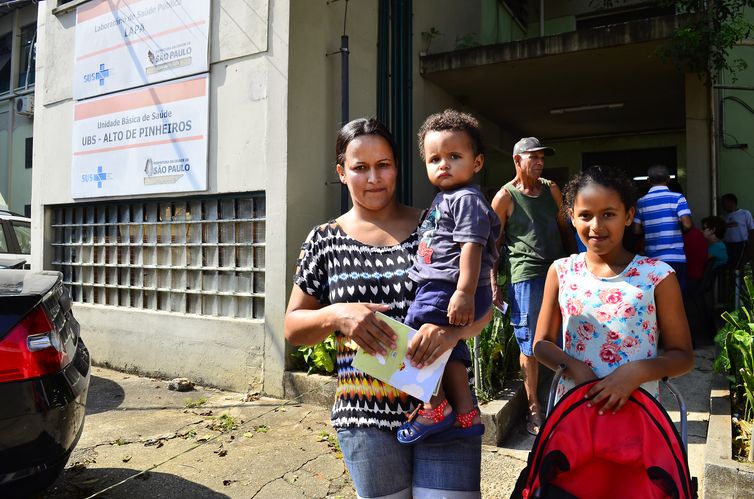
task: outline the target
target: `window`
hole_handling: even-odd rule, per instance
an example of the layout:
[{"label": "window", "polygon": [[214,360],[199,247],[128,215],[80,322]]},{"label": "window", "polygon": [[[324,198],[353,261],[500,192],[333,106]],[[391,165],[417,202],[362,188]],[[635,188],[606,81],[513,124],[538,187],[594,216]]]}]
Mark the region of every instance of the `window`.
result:
[{"label": "window", "polygon": [[33,138],[28,136],[25,140],[25,169],[32,169],[33,151]]},{"label": "window", "polygon": [[8,246],[5,232],[5,228],[4,224],[0,223],[0,253],[8,253]]},{"label": "window", "polygon": [[20,249],[20,254],[31,254],[31,235],[30,224],[22,222],[11,221],[12,226]]},{"label": "window", "polygon": [[263,194],[248,194],[236,197],[219,197],[161,201],[148,200],[125,203],[99,203],[55,207],[53,216],[54,266],[63,273],[65,283],[70,286],[73,299],[78,302],[210,316],[260,319],[264,317],[265,259],[265,198]]},{"label": "window", "polygon": [[24,207],[24,216],[27,218],[31,218],[31,205],[29,204],[25,204]]},{"label": "window", "polygon": [[20,56],[19,61],[19,72],[18,87],[26,87],[34,85],[35,79],[35,55],[36,33],[36,24],[31,24],[21,28],[19,51]]},{"label": "window", "polygon": [[11,69],[12,37],[12,33],[10,32],[0,36],[0,93],[4,93],[10,91],[11,75]]}]

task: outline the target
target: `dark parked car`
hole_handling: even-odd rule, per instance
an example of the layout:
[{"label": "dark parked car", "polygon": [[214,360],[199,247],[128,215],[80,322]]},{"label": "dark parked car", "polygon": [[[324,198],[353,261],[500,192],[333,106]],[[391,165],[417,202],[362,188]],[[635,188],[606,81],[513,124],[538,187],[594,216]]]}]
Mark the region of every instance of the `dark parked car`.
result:
[{"label": "dark parked car", "polygon": [[0,269],[0,497],[27,496],[44,488],[53,482],[63,469],[83,430],[85,407],[90,379],[90,362],[89,353],[79,335],[79,325],[72,313],[70,297],[59,272]]}]

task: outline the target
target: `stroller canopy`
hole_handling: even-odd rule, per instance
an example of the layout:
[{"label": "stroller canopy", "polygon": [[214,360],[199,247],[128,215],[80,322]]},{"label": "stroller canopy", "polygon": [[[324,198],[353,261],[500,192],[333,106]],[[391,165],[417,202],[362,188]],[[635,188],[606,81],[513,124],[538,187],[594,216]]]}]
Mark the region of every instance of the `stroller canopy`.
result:
[{"label": "stroller canopy", "polygon": [[588,407],[585,395],[596,380],[576,387],[563,397],[544,424],[529,456],[528,472],[523,497],[578,498],[694,498],[696,494],[689,472],[686,451],[678,432],[662,406],[646,391],[638,388],[618,413],[599,415],[596,407]]}]

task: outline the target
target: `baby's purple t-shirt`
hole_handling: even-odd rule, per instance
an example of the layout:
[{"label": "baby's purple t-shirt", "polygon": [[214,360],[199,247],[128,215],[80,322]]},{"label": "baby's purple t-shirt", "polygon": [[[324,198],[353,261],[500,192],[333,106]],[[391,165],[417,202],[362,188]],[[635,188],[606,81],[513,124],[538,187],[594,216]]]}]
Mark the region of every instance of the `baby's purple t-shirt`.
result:
[{"label": "baby's purple t-shirt", "polygon": [[496,242],[500,234],[501,224],[499,218],[484,197],[477,185],[471,185],[448,191],[442,191],[437,194],[419,229],[420,244],[413,267],[409,272],[409,276],[413,281],[421,283],[430,280],[457,282],[459,278],[460,268],[461,243],[476,243],[483,246],[480,273],[478,287],[490,284],[489,272],[498,256]]}]

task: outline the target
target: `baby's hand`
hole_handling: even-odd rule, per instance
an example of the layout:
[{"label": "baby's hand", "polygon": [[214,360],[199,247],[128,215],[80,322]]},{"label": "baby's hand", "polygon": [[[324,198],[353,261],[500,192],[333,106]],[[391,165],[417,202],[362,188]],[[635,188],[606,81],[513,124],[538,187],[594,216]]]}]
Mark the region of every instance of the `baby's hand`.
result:
[{"label": "baby's hand", "polygon": [[594,385],[587,393],[586,397],[591,399],[588,406],[595,406],[599,407],[599,414],[610,413],[615,413],[623,407],[633,392],[639,387],[641,383],[637,381],[636,364],[628,363],[619,367],[609,375]]},{"label": "baby's hand", "polygon": [[474,316],[474,295],[461,290],[456,290],[450,300],[447,313],[450,325],[464,326],[473,322]]}]

